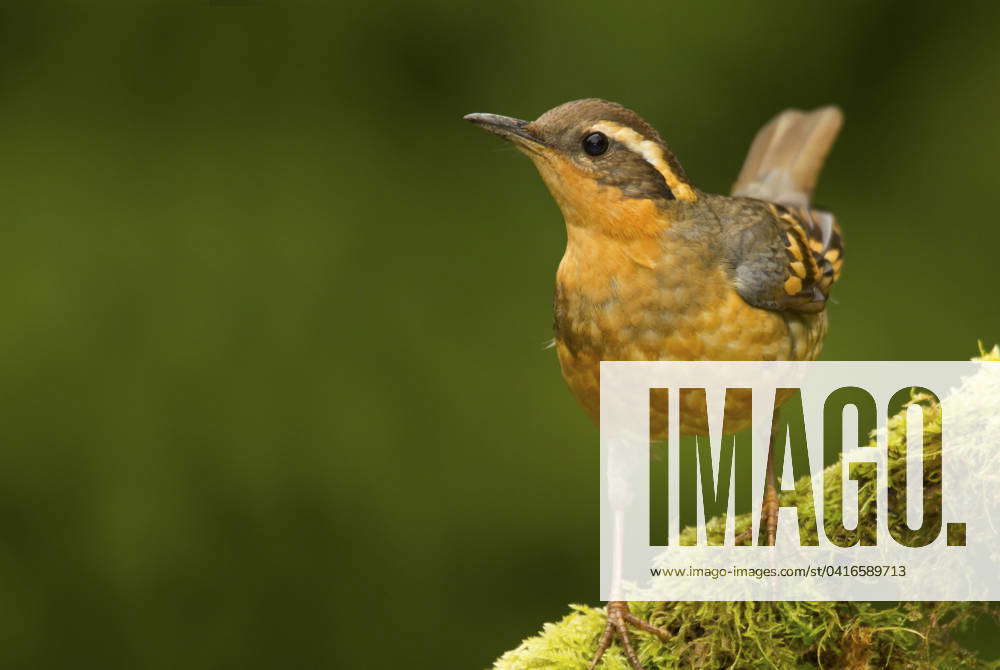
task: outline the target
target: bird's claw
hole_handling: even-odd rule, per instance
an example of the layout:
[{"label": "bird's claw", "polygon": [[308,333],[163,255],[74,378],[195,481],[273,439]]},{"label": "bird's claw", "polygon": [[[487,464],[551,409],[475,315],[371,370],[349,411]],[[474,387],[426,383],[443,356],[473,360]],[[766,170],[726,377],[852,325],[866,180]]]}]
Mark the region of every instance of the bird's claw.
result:
[{"label": "bird's claw", "polygon": [[610,601],[607,606],[607,622],[588,670],[594,670],[613,640],[617,637],[633,670],[644,670],[632,645],[628,629],[629,625],[649,633],[654,634],[664,640],[670,639],[669,633],[633,615],[625,601]]}]

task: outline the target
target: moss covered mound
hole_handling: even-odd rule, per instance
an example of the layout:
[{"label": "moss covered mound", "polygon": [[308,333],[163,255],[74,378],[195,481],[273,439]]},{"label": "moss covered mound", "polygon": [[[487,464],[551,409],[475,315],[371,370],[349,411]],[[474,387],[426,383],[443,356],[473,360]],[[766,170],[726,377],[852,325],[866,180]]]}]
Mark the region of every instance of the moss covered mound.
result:
[{"label": "moss covered mound", "polygon": [[[1000,662],[985,662],[959,644],[955,634],[984,615],[1000,621],[1000,603],[942,602],[901,602],[887,606],[861,602],[632,602],[632,612],[671,632],[672,638],[665,642],[654,636],[636,631],[633,638],[642,661],[647,670],[680,668],[785,669],[966,668],[1000,668]],[[494,670],[565,669],[586,669],[605,624],[604,609],[573,604],[572,612],[557,622],[545,624],[543,630],[497,660]],[[915,395],[911,401],[923,407],[925,429],[935,432],[940,449],[940,409],[931,397]],[[905,410],[889,422],[889,459],[898,458]],[[600,666],[607,670],[630,670],[618,646],[612,645]],[[976,360],[1000,361],[1000,348],[995,347]],[[863,487],[858,494],[874,505],[875,487]],[[723,520],[711,520],[706,527],[709,533],[724,531]],[[748,514],[736,519],[737,529],[748,526]],[[791,503],[797,494],[793,492],[782,503]],[[840,496],[839,489],[826,494]],[[935,473],[928,473],[930,485]]]}]

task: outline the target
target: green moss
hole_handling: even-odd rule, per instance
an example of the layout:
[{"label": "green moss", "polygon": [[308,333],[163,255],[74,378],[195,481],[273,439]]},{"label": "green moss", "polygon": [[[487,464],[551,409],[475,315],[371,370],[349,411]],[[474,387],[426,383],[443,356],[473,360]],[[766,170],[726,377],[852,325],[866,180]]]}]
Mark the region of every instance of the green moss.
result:
[{"label": "green moss", "polygon": [[[677,668],[788,669],[945,668],[1000,668],[1000,662],[985,662],[956,642],[955,633],[984,615],[1000,621],[1000,603],[947,602],[902,602],[884,607],[862,602],[631,602],[633,613],[672,633],[667,643],[654,636],[637,632],[633,637],[641,660],[648,670]],[[573,605],[572,612],[556,623],[545,624],[543,630],[497,660],[494,670],[527,670],[535,668],[570,669],[586,668],[605,624],[604,609]],[[940,409],[932,397],[914,393],[909,403],[922,406],[925,429],[931,439],[930,448],[940,449]],[[899,459],[906,408],[889,421],[888,459]],[[618,646],[611,645],[600,666],[607,670],[630,670]],[[840,477],[832,477],[825,497],[840,501]],[[705,526],[709,535],[722,536],[725,520],[716,518]],[[875,487],[873,482],[859,489],[860,498],[874,505]],[[975,360],[1000,361],[1000,347],[995,347]],[[793,504],[802,491],[784,493],[782,504]],[[737,531],[750,525],[749,514],[736,518]],[[929,471],[926,482],[932,487],[940,477]]]},{"label": "green moss", "polygon": [[[878,608],[866,602],[632,602],[632,611],[674,634],[668,643],[641,632],[633,635],[641,660],[647,669],[698,668],[854,669],[871,668],[995,668],[956,643],[953,634],[983,612],[996,612],[986,603],[901,603],[891,608]],[[603,609],[574,605],[573,612],[558,622],[546,624],[540,634],[524,641],[518,648],[506,653],[495,663],[496,670],[561,669],[586,668],[605,624]],[[629,666],[616,644],[606,653],[602,667],[608,670],[629,670]]]}]

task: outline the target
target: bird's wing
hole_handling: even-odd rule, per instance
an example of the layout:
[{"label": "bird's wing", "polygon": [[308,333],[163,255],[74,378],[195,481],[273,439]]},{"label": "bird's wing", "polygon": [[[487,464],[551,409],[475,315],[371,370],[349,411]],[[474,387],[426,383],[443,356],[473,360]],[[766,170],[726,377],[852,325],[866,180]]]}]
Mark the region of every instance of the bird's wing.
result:
[{"label": "bird's wing", "polygon": [[811,199],[822,166],[843,123],[843,115],[837,107],[829,106],[807,112],[791,109],[783,111],[762,128],[755,137],[732,191],[738,204],[730,219],[727,258],[738,292],[750,304],[767,309],[817,312],[823,309],[832,285],[839,277],[844,257],[840,230],[832,214],[811,208]]},{"label": "bird's wing", "polygon": [[736,290],[749,304],[765,309],[802,312],[817,312],[823,310],[833,284],[839,278],[843,262],[842,240],[839,227],[831,214],[817,210],[792,209],[779,204],[740,199],[742,203],[729,220],[733,223],[724,236],[724,246],[727,263]]}]

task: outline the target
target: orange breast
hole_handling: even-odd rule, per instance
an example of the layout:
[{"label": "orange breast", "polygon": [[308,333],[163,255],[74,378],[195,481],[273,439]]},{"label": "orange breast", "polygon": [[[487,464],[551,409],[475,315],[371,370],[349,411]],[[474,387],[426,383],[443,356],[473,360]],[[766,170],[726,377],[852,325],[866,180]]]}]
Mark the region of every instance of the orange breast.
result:
[{"label": "orange breast", "polygon": [[[584,230],[571,231],[567,251],[557,273],[556,302],[556,346],[564,379],[587,413],[596,421],[599,408],[599,363],[603,360],[752,360],[809,360],[818,356],[826,326],[826,314],[786,315],[749,306],[733,289],[723,269],[706,261],[702,251],[679,244],[677,248],[664,248],[659,238],[609,241],[606,236]],[[704,403],[693,397],[681,415],[683,433],[704,433]],[[750,405],[748,397],[727,406],[727,425],[739,429],[749,420]]]}]

